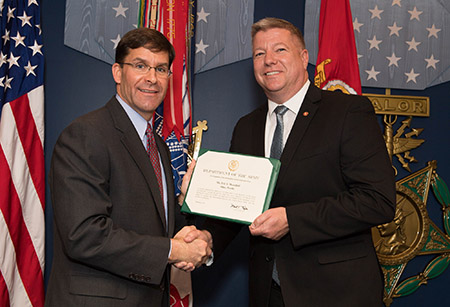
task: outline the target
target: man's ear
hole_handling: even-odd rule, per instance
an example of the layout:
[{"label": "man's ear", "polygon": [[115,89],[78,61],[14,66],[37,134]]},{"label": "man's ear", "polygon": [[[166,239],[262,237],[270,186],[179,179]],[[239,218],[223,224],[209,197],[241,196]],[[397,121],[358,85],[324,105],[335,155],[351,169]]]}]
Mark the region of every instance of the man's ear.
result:
[{"label": "man's ear", "polygon": [[307,49],[303,49],[301,52],[302,59],[303,63],[305,69],[307,69],[308,64],[309,60],[309,54]]},{"label": "man's ear", "polygon": [[112,74],[114,79],[116,83],[116,84],[120,84],[121,82],[122,70],[122,66],[120,64],[116,63],[114,63],[112,67]]}]

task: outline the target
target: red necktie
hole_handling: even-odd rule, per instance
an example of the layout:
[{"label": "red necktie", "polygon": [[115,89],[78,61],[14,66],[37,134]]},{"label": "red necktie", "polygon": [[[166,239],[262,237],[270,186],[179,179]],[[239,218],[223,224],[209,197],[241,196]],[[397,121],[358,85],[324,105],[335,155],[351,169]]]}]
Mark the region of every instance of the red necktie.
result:
[{"label": "red necktie", "polygon": [[161,196],[161,197],[164,201],[163,193],[163,190],[162,177],[160,164],[158,152],[156,144],[151,125],[148,123],[146,132],[147,138],[147,147],[146,149],[150,159],[157,178],[158,183]]}]

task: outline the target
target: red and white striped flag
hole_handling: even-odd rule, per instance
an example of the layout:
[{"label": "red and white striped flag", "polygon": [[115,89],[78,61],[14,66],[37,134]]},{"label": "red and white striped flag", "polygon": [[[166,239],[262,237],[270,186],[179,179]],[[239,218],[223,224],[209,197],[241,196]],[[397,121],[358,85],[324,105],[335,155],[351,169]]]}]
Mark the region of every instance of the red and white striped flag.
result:
[{"label": "red and white striped flag", "polygon": [[44,306],[44,285],[43,276],[45,261],[45,221],[44,217],[45,201],[45,174],[43,144],[44,140],[44,103],[43,76],[44,62],[41,37],[39,0],[0,0],[0,33],[1,39],[0,62],[0,207],[0,306]]}]

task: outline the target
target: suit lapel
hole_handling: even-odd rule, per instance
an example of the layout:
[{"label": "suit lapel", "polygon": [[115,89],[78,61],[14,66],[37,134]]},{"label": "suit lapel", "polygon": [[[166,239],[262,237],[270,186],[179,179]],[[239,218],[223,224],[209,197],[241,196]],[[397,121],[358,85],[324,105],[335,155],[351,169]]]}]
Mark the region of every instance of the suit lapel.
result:
[{"label": "suit lapel", "polygon": [[[156,176],[148,156],[142,144],[142,142],[126,113],[122,108],[117,100],[114,98],[108,102],[107,106],[111,113],[115,126],[122,134],[121,141],[137,165],[149,187],[152,195],[154,203],[159,214],[164,229],[167,229],[166,226],[164,205],[160,195],[159,188]],[[169,179],[173,177],[168,178],[166,173],[166,179]],[[164,165],[165,171],[166,171],[166,165]],[[170,193],[170,189],[168,189],[168,193]]]},{"label": "suit lapel", "polygon": [[320,90],[311,84],[308,90],[295,121],[284,148],[281,157],[281,163],[282,167],[279,174],[278,181],[279,183],[283,179],[284,175],[288,172],[290,163],[301,142],[304,135],[309,125],[313,119],[317,110],[319,106],[319,102],[321,98],[321,94]]}]

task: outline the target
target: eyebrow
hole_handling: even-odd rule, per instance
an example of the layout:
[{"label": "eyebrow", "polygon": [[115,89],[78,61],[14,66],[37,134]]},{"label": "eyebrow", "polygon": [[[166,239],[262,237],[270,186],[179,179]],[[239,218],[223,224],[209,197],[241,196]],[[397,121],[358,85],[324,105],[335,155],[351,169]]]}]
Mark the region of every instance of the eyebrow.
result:
[{"label": "eyebrow", "polygon": [[[138,62],[142,62],[149,66],[146,60],[139,57],[137,57],[133,59],[130,61]],[[169,67],[169,64],[167,63],[161,63],[157,65],[157,67],[161,67],[163,66],[167,68]]]}]

